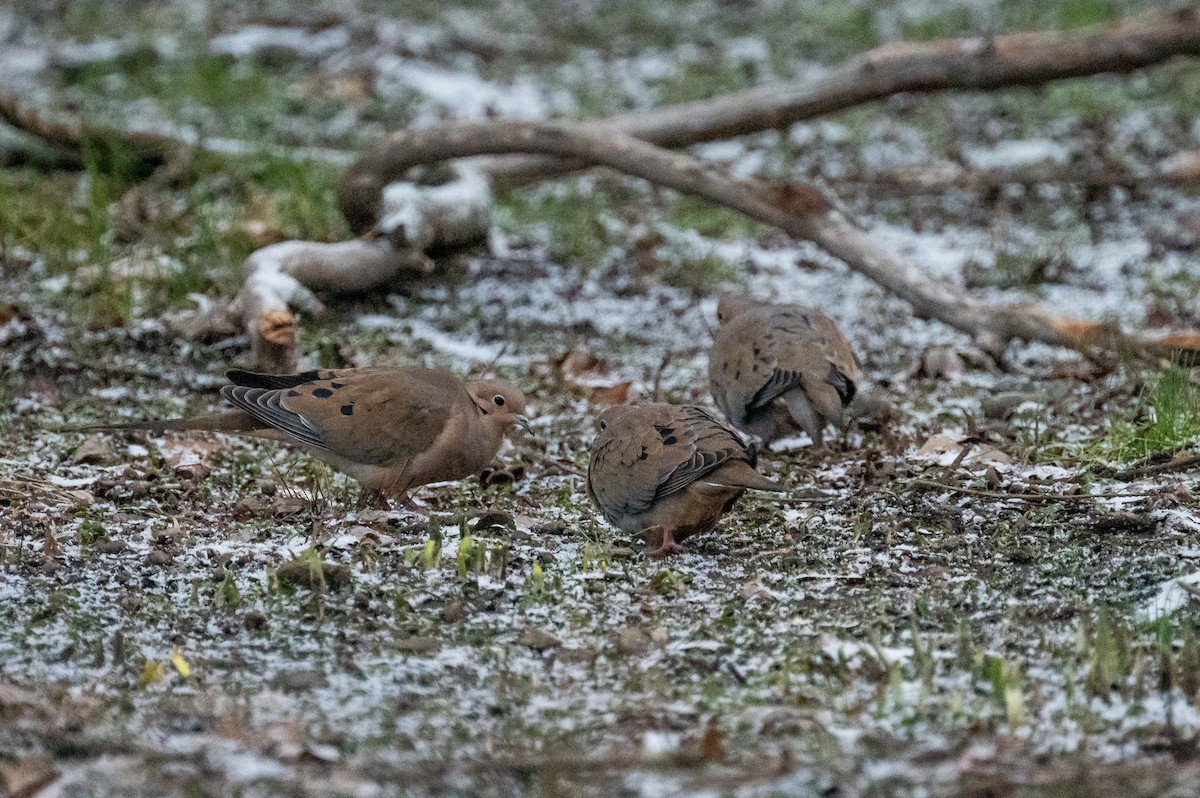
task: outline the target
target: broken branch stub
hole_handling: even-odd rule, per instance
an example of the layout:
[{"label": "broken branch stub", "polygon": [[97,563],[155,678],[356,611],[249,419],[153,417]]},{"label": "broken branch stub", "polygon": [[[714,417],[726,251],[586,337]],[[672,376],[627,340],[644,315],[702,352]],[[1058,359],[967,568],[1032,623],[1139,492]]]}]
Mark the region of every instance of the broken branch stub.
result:
[{"label": "broken branch stub", "polygon": [[245,281],[236,302],[251,346],[250,356],[254,367],[274,373],[292,372],[296,365],[296,322],[293,309],[312,315],[322,313],[324,306],[313,292],[321,289],[339,293],[359,292],[387,283],[403,272],[429,274],[433,265],[422,253],[394,246],[387,238],[375,237],[332,243],[289,241],[271,245],[253,252],[244,263]]},{"label": "broken branch stub", "polygon": [[490,228],[491,196],[488,181],[477,169],[465,164],[446,164],[427,171],[425,185],[401,181],[384,187],[382,204],[383,216],[375,234],[346,242],[330,243],[291,241],[267,246],[251,254],[244,263],[245,280],[237,301],[251,348],[250,358],[254,367],[279,374],[295,370],[297,322],[292,310],[317,316],[324,307],[312,292],[322,290],[338,293],[357,293],[388,283],[404,272],[429,274],[434,266],[424,252],[436,246],[460,246],[485,239]]}]

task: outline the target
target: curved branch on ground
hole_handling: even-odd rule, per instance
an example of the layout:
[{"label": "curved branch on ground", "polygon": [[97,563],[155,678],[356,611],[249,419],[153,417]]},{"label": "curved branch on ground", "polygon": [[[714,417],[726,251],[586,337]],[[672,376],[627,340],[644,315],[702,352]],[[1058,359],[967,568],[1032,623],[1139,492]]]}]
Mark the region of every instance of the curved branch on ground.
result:
[{"label": "curved branch on ground", "polygon": [[1131,348],[1141,351],[1164,352],[1161,342],[1124,335],[1110,325],[1093,323],[1056,314],[1036,305],[988,306],[969,296],[958,287],[934,281],[913,262],[880,246],[828,202],[818,188],[802,183],[769,185],[754,181],[732,179],[686,154],[673,152],[609,129],[558,123],[496,122],[467,124],[395,133],[366,153],[343,183],[344,190],[365,197],[377,185],[418,166],[455,158],[504,153],[536,154],[604,166],[667,188],[699,196],[773,226],[793,236],[813,242],[889,292],[909,303],[918,317],[936,319],[973,337],[984,350],[997,354],[1014,338],[1091,350],[1123,352]]}]

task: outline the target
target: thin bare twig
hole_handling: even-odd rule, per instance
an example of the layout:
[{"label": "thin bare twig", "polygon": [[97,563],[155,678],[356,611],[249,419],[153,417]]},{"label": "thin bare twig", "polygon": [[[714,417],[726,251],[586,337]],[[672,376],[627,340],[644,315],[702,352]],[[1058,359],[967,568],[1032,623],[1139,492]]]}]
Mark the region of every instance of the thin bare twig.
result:
[{"label": "thin bare twig", "polygon": [[1187,456],[1173,459],[1163,462],[1145,464],[1118,471],[1111,476],[1115,479],[1127,482],[1146,477],[1188,470],[1200,466],[1200,455],[1194,454]]},{"label": "thin bare twig", "polygon": [[1004,493],[974,489],[950,485],[932,480],[917,478],[910,481],[909,484],[920,485],[998,501],[1009,500],[1062,502],[1081,502],[1121,498],[1151,498],[1161,494],[1155,492],[1133,493],[1123,493],[1061,494],[1039,493]]},{"label": "thin bare twig", "polygon": [[319,147],[289,147],[277,145],[265,145],[218,137],[202,138],[187,130],[176,133],[159,131],[131,130],[86,124],[83,120],[64,114],[59,118],[53,118],[30,106],[18,95],[0,91],[0,121],[26,133],[49,145],[64,157],[64,163],[77,166],[82,163],[79,154],[89,142],[107,142],[118,141],[134,155],[146,161],[163,161],[181,149],[197,149],[226,156],[242,156],[259,154],[265,150],[275,156],[295,161],[312,161],[329,163],[338,166],[349,164],[354,156],[349,152]]},{"label": "thin bare twig", "polygon": [[896,195],[939,194],[954,189],[984,192],[1010,185],[1036,186],[1054,184],[1091,189],[1123,188],[1130,189],[1148,185],[1178,185],[1196,181],[1198,174],[1191,171],[1200,167],[1184,160],[1195,159],[1200,163],[1200,153],[1185,151],[1163,161],[1154,168],[1137,171],[1126,166],[1110,162],[1078,165],[1063,165],[1046,161],[992,168],[974,168],[947,161],[939,161],[905,168],[864,172],[839,178],[839,184],[871,190],[873,196],[883,193]]}]

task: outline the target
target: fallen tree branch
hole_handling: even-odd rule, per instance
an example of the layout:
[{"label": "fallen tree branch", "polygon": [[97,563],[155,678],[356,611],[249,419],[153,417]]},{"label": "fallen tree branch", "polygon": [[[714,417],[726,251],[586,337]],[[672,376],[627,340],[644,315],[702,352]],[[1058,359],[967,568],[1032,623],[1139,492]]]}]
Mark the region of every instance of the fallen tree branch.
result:
[{"label": "fallen tree branch", "polygon": [[1148,477],[1158,476],[1164,474],[1191,470],[1200,465],[1200,455],[1180,452],[1168,458],[1152,458],[1138,465],[1123,470],[1115,471],[1111,474],[1112,478],[1120,481],[1129,482]]},{"label": "fallen tree branch", "polygon": [[65,121],[48,118],[37,110],[23,104],[19,96],[0,92],[0,121],[58,148],[78,153],[89,140],[119,139],[130,147],[132,151],[147,160],[161,160],[180,145],[179,140],[160,133],[132,131],[118,131],[106,128],[88,127],[78,120]]},{"label": "fallen tree branch", "polygon": [[[375,186],[380,179],[404,174],[413,167],[456,158],[502,153],[529,153],[605,166],[667,188],[699,196],[816,244],[896,296],[909,303],[918,317],[936,319],[971,336],[980,347],[996,356],[1015,338],[1089,350],[1166,354],[1163,342],[1127,336],[1114,326],[1061,316],[1033,304],[1018,306],[987,306],[952,285],[934,282],[915,263],[879,246],[831,205],[816,187],[799,183],[773,187],[753,181],[731,179],[686,154],[672,152],[610,129],[557,123],[495,122],[466,124],[394,133],[363,155],[345,182],[350,192]],[[364,186],[350,184],[358,178]]]},{"label": "fallen tree branch", "polygon": [[[918,43],[898,42],[884,45],[852,58],[814,78],[775,83],[714,98],[614,116],[588,124],[618,131],[664,147],[675,148],[789,126],[795,123],[904,92],[929,92],[952,89],[986,91],[1008,87],[1037,85],[1061,79],[1139,69],[1181,55],[1200,55],[1200,8],[1154,10],[1112,23],[1062,32],[1019,32],[990,37],[966,37]],[[380,176],[377,186],[371,187],[360,170],[361,162],[351,169],[341,195],[342,209],[353,229],[360,231],[373,225],[381,187],[399,175]],[[494,159],[483,168],[493,179],[517,183],[528,182],[579,168],[580,164],[529,157]]]},{"label": "fallen tree branch", "polygon": [[147,162],[163,162],[180,149],[197,149],[218,154],[238,156],[259,154],[265,151],[274,156],[296,161],[316,161],[341,166],[349,165],[353,159],[353,153],[321,147],[290,147],[278,145],[265,145],[218,137],[203,138],[190,129],[173,132],[138,130],[127,130],[87,124],[77,118],[51,118],[26,105],[19,96],[0,92],[0,121],[41,141],[62,153],[64,162],[73,165],[81,164],[80,154],[88,143],[120,142],[133,155]]}]

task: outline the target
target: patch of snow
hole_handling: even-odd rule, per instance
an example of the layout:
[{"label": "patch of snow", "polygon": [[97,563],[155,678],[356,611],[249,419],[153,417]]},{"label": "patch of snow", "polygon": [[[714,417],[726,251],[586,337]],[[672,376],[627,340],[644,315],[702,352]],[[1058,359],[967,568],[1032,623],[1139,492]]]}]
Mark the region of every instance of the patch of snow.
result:
[{"label": "patch of snow", "polygon": [[653,730],[644,733],[642,744],[643,753],[647,758],[654,759],[667,757],[678,752],[682,737],[676,732]]},{"label": "patch of snow", "polygon": [[1070,157],[1070,150],[1062,142],[1048,139],[1031,139],[1029,140],[1006,140],[989,147],[969,147],[964,149],[963,156],[967,163],[976,169],[987,170],[1010,170],[1045,162],[1061,165],[1067,163]]},{"label": "patch of snow", "polygon": [[1162,617],[1168,616],[1192,602],[1196,597],[1183,586],[1195,586],[1200,585],[1200,570],[1168,580],[1161,585],[1158,592],[1138,609],[1138,615],[1141,620],[1147,622],[1153,622]]},{"label": "patch of snow", "polygon": [[333,27],[313,32],[300,27],[282,27],[262,25],[249,25],[235,32],[216,36],[210,40],[209,47],[212,54],[244,58],[270,50],[287,50],[306,57],[320,57],[345,48],[350,42],[350,32],[344,27]]},{"label": "patch of snow", "polygon": [[[397,56],[384,56],[376,62],[375,87],[380,95],[394,97],[407,90],[416,92],[434,105],[439,112],[458,119],[484,119],[494,115],[513,119],[542,119],[549,115],[551,108],[547,101],[541,84],[527,77],[517,77],[507,84],[496,83],[468,74]],[[432,115],[423,120],[428,124],[438,120]]]}]

